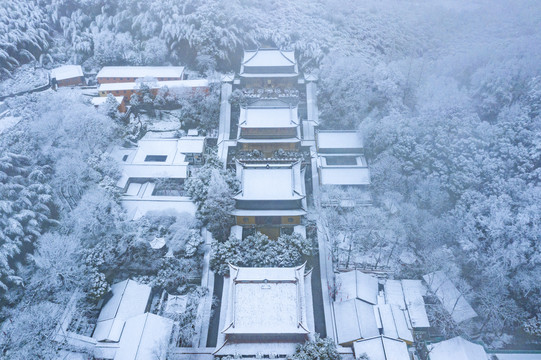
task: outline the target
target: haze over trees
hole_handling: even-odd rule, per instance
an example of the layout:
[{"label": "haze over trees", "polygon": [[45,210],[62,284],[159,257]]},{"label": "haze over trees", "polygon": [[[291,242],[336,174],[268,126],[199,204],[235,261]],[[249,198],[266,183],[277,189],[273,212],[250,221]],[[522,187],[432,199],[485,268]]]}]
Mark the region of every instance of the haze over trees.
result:
[{"label": "haze over trees", "polygon": [[[506,339],[503,334],[517,335],[513,341],[538,341],[541,333],[541,210],[541,67],[541,3],[535,0],[379,1],[346,2],[339,0],[310,1],[218,0],[111,1],[101,0],[9,0],[0,2],[0,69],[6,78],[22,64],[39,60],[48,67],[62,63],[79,63],[88,71],[107,65],[185,65],[201,73],[237,71],[242,49],[268,44],[295,49],[302,70],[317,72],[321,128],[362,130],[372,177],[373,209],[357,209],[348,215],[344,209],[334,208],[322,214],[331,229],[348,234],[342,243],[334,243],[333,253],[350,267],[359,264],[389,270],[400,276],[420,276],[434,270],[443,270],[469,290],[467,296],[482,318],[471,327],[449,327],[450,333],[484,334],[485,341]],[[97,112],[78,96],[60,90],[24,96],[6,101],[13,115],[22,118],[20,123],[0,135],[0,294],[3,306],[2,319],[17,319],[2,345],[24,337],[42,339],[55,313],[74,287],[83,286],[96,300],[109,288],[111,272],[135,272],[171,289],[185,286],[199,265],[200,245],[194,218],[175,221],[163,216],[160,230],[135,228],[126,220],[113,186],[119,171],[105,153],[108,145],[124,142],[130,127]],[[222,194],[236,191],[236,179],[216,166],[206,166],[186,183],[186,189],[199,205],[199,218],[224,245],[231,241],[224,230],[231,224],[222,216],[232,204]],[[159,231],[172,240],[181,260],[169,261],[151,257],[143,240]],[[209,130],[216,126],[216,102],[209,104],[183,103],[183,116]],[[31,358],[47,347],[21,341],[20,349],[8,349],[14,358]],[[142,261],[140,269],[130,268],[124,257]],[[64,242],[71,250],[58,259],[57,254]],[[239,255],[225,250],[221,262]],[[179,271],[188,274],[187,278],[170,277]]]}]

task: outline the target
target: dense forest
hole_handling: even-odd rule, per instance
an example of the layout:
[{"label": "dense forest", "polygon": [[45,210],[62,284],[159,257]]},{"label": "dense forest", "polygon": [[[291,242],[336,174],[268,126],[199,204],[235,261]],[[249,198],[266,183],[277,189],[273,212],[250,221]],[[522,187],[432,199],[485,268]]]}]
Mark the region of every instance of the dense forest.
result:
[{"label": "dense forest", "polygon": [[[5,0],[0,3],[0,67],[4,81],[15,77],[23,64],[49,68],[62,63],[77,63],[90,73],[105,65],[185,65],[204,76],[237,71],[243,49],[266,45],[295,49],[302,71],[318,74],[320,128],[362,130],[372,177],[373,207],[356,209],[346,215],[338,208],[321,214],[333,230],[350,232],[348,250],[374,266],[417,278],[433,270],[443,270],[458,283],[482,319],[461,328],[434,317],[450,335],[465,333],[500,347],[507,343],[536,342],[541,334],[541,111],[541,3],[535,0],[381,1],[344,2],[337,0],[180,0],[147,1],[139,0]],[[106,153],[108,145],[125,141],[132,129],[120,121],[112,121],[107,114],[98,114],[78,97],[59,92],[28,95],[8,101],[13,113],[24,120],[0,136],[0,293],[2,297],[2,319],[17,319],[7,339],[2,340],[3,352],[11,351],[13,358],[30,358],[37,353],[48,359],[45,342],[49,321],[74,288],[84,287],[91,296],[99,297],[106,291],[111,269],[148,276],[166,287],[188,286],[188,280],[170,275],[198,271],[201,239],[188,231],[210,221],[215,233],[225,232],[230,223],[218,222],[231,204],[223,197],[235,184],[224,184],[210,165],[205,175],[192,180],[191,195],[199,202],[202,216],[196,219],[149,219],[141,229],[126,221],[113,186],[119,170]],[[147,253],[141,242],[159,231],[175,241],[183,259],[170,264]],[[138,269],[129,268],[133,259],[147,259]],[[216,116],[216,109],[205,108],[202,116]],[[220,258],[228,259],[238,254],[222,252]],[[209,186],[215,198],[206,202]],[[18,340],[19,349],[5,349]],[[188,114],[196,113],[192,105],[185,107]],[[292,248],[297,240],[284,239]],[[42,339],[35,344],[24,338]]]}]

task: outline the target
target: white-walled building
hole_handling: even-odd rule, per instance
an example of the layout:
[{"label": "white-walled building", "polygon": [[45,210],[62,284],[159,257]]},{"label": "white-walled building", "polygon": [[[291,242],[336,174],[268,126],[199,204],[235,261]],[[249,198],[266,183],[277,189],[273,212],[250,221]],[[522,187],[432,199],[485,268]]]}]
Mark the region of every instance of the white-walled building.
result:
[{"label": "white-walled building", "polygon": [[202,162],[205,143],[205,139],[201,137],[178,138],[144,138],[139,141],[137,148],[115,148],[111,154],[119,163],[123,174],[116,185],[124,191],[121,202],[128,212],[128,216],[135,220],[143,216],[150,211],[159,211],[168,210],[180,213],[188,213],[195,216],[196,206],[184,192],[183,185],[189,174],[190,159]]}]

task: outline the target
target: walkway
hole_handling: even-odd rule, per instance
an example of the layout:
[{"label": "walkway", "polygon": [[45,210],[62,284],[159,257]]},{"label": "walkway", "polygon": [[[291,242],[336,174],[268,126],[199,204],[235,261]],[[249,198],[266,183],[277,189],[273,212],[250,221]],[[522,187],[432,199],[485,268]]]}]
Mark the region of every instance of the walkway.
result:
[{"label": "walkway", "polygon": [[231,105],[229,102],[229,98],[232,92],[232,79],[225,75],[222,80],[221,93],[219,128],[218,139],[217,143],[218,147],[218,157],[223,163],[225,168],[227,162],[228,150],[229,146],[235,146],[236,142],[230,140],[231,112]]},{"label": "walkway", "polygon": [[319,180],[316,161],[317,157],[315,142],[315,129],[314,125],[318,123],[317,92],[317,84],[312,81],[308,81],[306,85],[307,91],[307,120],[303,121],[303,140],[311,144],[310,149],[312,173],[312,182],[314,206],[311,214],[316,216],[319,254],[320,272],[325,321],[327,337],[335,339],[337,338],[335,330],[334,314],[332,310],[330,291],[333,286],[334,276],[332,258],[325,234],[325,229],[318,218],[317,209],[320,197]]},{"label": "walkway", "polygon": [[195,348],[201,347],[202,348],[206,347],[207,342],[208,330],[211,314],[212,301],[214,285],[214,273],[209,267],[212,238],[212,234],[203,227],[202,234],[205,242],[204,249],[205,249],[201,285],[202,288],[207,288],[208,290],[207,294],[202,298],[199,306],[195,325],[196,333],[192,341],[192,346]]}]

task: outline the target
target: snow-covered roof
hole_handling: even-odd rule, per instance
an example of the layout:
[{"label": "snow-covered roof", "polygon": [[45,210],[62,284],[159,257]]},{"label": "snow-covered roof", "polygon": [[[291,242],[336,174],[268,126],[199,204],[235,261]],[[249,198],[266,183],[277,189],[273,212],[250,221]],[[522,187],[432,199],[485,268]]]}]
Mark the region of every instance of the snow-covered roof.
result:
[{"label": "snow-covered roof", "polygon": [[284,51],[276,49],[261,48],[263,49],[251,50],[244,51],[244,56],[241,65],[240,76],[245,77],[290,77],[298,75],[297,65],[295,57],[294,51]]},{"label": "snow-covered roof", "polygon": [[359,339],[372,337],[379,335],[379,331],[374,311],[372,305],[358,299],[351,299],[351,300],[340,302],[334,302],[333,305],[338,342],[340,344],[347,344]]},{"label": "snow-covered roof", "polygon": [[298,126],[298,107],[286,107],[282,106],[278,107],[249,107],[241,107],[239,121],[239,126],[243,128],[289,128]]},{"label": "snow-covered roof", "polygon": [[126,164],[122,166],[122,175],[116,185],[124,189],[130,179],[138,178],[153,179],[185,179],[188,175],[188,163],[177,165],[169,165],[167,166],[155,164]]},{"label": "snow-covered roof", "polygon": [[400,280],[394,280],[390,279],[385,281],[384,287],[385,303],[397,305],[401,309],[406,309],[403,290],[402,288],[402,284]]},{"label": "snow-covered roof", "polygon": [[84,75],[82,69],[80,65],[65,65],[61,66],[51,70],[51,79],[55,78],[57,81],[74,78],[79,77],[83,77]]},{"label": "snow-covered roof", "polygon": [[209,86],[208,80],[204,79],[195,79],[193,80],[185,80],[163,81],[136,82],[114,83],[104,83],[99,85],[98,90],[99,92],[106,91],[104,92],[117,91],[136,91],[140,89],[142,84],[148,85],[150,89],[157,89],[161,88],[166,87],[170,90],[180,89],[187,88],[205,88]]},{"label": "snow-covered roof", "polygon": [[294,342],[285,342],[281,339],[277,337],[274,341],[256,342],[245,342],[230,340],[226,340],[224,344],[218,347],[214,354],[217,356],[241,356],[245,355],[249,358],[253,359],[255,355],[259,354],[272,355],[276,358],[291,355],[295,352],[298,344]]},{"label": "snow-covered roof", "polygon": [[357,358],[364,354],[366,354],[370,360],[410,360],[410,358],[406,343],[400,340],[394,339],[384,336],[378,336],[373,338],[356,341],[353,345],[355,355]]},{"label": "snow-covered roof", "polygon": [[97,73],[97,78],[143,78],[147,77],[160,78],[178,78],[183,76],[184,71],[184,67],[180,66],[105,66]]},{"label": "snow-covered roof", "polygon": [[249,139],[239,138],[236,143],[245,143],[260,144],[273,143],[271,144],[296,143],[301,142],[300,138],[294,137],[296,138],[281,138],[263,139],[259,138]]},{"label": "snow-covered roof", "polygon": [[119,343],[119,347],[115,355],[114,360],[146,360],[150,359],[161,360],[165,360],[168,348],[174,321],[151,313],[146,313],[126,320],[125,329]]},{"label": "snow-covered roof", "polygon": [[365,167],[359,167],[355,166],[351,167],[342,167],[319,167],[320,175],[320,181],[322,185],[370,185],[371,182],[370,177],[370,172],[369,168]]},{"label": "snow-covered roof", "polygon": [[115,147],[110,155],[120,163],[122,171],[122,175],[116,185],[124,189],[130,178],[145,178],[154,179],[161,178],[182,179],[187,178],[189,163],[185,161],[185,155],[181,152],[179,139],[172,139],[151,138],[139,140],[137,148],[130,149]]},{"label": "snow-covered roof", "polygon": [[111,288],[112,296],[105,304],[102,308],[99,315],[97,324],[92,337],[98,341],[107,341],[118,342],[123,331],[125,321],[131,317],[144,313],[146,309],[150,295],[151,289],[148,285],[140,284],[130,279],[114,284]]},{"label": "snow-covered roof", "polygon": [[341,150],[349,152],[355,152],[359,151],[363,149],[363,143],[360,131],[321,131],[321,130],[316,133],[316,137],[318,152],[321,152],[335,150]]},{"label": "snow-covered roof", "polygon": [[475,344],[466,340],[461,337],[456,337],[454,338],[437,343],[428,345],[429,355],[429,360],[486,360],[488,357],[482,345]]},{"label": "snow-covered roof", "polygon": [[407,310],[411,323],[414,328],[426,328],[430,327],[423,297],[426,293],[426,290],[421,280],[387,280],[384,285],[385,301],[388,304],[397,305],[400,309]]},{"label": "snow-covered roof", "polygon": [[[97,97],[92,97],[91,102],[94,106],[100,106],[107,102],[108,97],[99,96]],[[124,96],[114,96],[114,97],[118,104],[121,104],[124,98]]]},{"label": "snow-covered roof", "polygon": [[178,140],[178,148],[179,152],[186,154],[191,153],[203,153],[205,144],[205,137],[187,136],[188,137],[183,137]]},{"label": "snow-covered roof", "polygon": [[411,323],[414,328],[428,328],[430,325],[426,311],[425,303],[423,297],[426,293],[426,290],[421,280],[402,280],[402,286],[406,305]]},{"label": "snow-covered roof", "polygon": [[463,295],[456,287],[443,271],[437,271],[432,273],[423,276],[423,277],[429,288],[438,298],[446,311],[450,314],[454,321],[458,323],[476,317],[477,313],[473,309]]},{"label": "snow-covered roof", "polygon": [[304,265],[298,267],[284,268],[249,268],[230,266],[229,307],[226,317],[225,327],[222,332],[226,334],[308,334],[306,307],[306,302],[312,299],[306,299],[304,282],[305,278]]},{"label": "snow-covered roof", "polygon": [[383,335],[396,339],[400,339],[409,342],[413,342],[413,335],[411,330],[408,325],[405,312],[404,310],[400,310],[397,305],[385,304],[376,305],[383,330]]},{"label": "snow-covered roof", "polygon": [[248,66],[260,67],[289,66],[296,64],[294,51],[283,51],[278,49],[274,49],[260,48],[262,49],[244,51],[244,55],[242,63],[243,65]]},{"label": "snow-covered roof", "polygon": [[338,289],[336,297],[337,301],[344,301],[357,298],[371,304],[377,304],[378,288],[378,281],[375,277],[357,270],[352,271],[336,273],[336,285]]},{"label": "snow-covered roof", "polygon": [[301,167],[300,161],[295,163],[286,165],[280,164],[275,165],[247,164],[237,163],[237,175],[241,181],[241,190],[234,198],[238,200],[298,200],[303,199],[305,195],[302,184]]},{"label": "snow-covered roof", "polygon": [[[179,165],[184,163],[184,157],[178,148],[178,139],[143,139],[138,142],[137,151],[131,163],[134,164],[145,164],[154,163],[157,165],[171,165],[175,164]],[[162,162],[149,161],[147,157],[150,155],[163,155],[167,156],[166,160]]]},{"label": "snow-covered roof", "polygon": [[261,210],[241,209],[237,209],[233,210],[231,214],[235,216],[285,216],[283,217],[290,216],[301,216],[306,215],[306,211],[300,208],[298,209],[274,210]]},{"label": "snow-covered roof", "polygon": [[147,198],[131,198],[124,196],[121,201],[123,206],[127,212],[127,218],[133,220],[137,220],[144,216],[150,212],[171,212],[179,215],[187,213],[195,217],[197,206],[187,197],[159,196],[155,196]]}]

